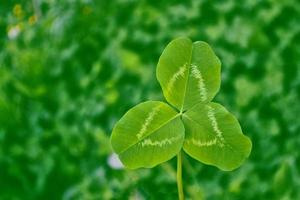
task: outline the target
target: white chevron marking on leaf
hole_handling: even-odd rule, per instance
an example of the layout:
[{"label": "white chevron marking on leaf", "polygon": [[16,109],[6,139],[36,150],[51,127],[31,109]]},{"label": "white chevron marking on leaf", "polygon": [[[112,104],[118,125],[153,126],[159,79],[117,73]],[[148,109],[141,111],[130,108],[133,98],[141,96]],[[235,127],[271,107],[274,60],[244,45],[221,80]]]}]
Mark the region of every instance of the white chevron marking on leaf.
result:
[{"label": "white chevron marking on leaf", "polygon": [[164,139],[160,141],[158,140],[154,141],[150,139],[146,139],[143,141],[139,143],[142,147],[149,146],[157,146],[161,147],[163,146],[172,144],[173,142],[180,139],[182,137],[180,136],[176,137],[173,137]]},{"label": "white chevron marking on leaf", "polygon": [[192,70],[191,71],[192,76],[196,78],[198,81],[198,86],[197,84],[200,93],[200,97],[202,101],[203,102],[207,100],[207,92],[206,87],[204,81],[204,80],[200,71],[197,67],[196,65],[192,64],[191,67]]},{"label": "white chevron marking on leaf", "polygon": [[184,75],[187,69],[187,63],[186,63],[181,67],[180,67],[178,71],[172,76],[168,84],[167,89],[170,92],[172,89],[176,81],[179,77],[183,77],[184,79]]},{"label": "white chevron marking on leaf", "polygon": [[189,140],[187,140],[188,145],[189,143],[193,143],[191,144],[195,145],[199,147],[206,147],[214,145],[218,144],[217,143],[217,138],[212,139],[214,140],[205,141],[195,140],[197,139],[193,138]]},{"label": "white chevron marking on leaf", "polygon": [[160,105],[155,107],[154,107],[150,113],[149,113],[142,126],[138,134],[137,133],[137,138],[140,140],[143,136],[147,130],[147,129],[152,121],[153,121],[154,117],[157,113],[160,107]]},{"label": "white chevron marking on leaf", "polygon": [[219,127],[215,116],[214,109],[210,106],[208,106],[208,114],[207,112],[208,117],[211,122],[213,130],[217,133],[217,137],[220,141],[220,144],[223,145],[224,145],[225,138],[224,140],[223,134]]}]

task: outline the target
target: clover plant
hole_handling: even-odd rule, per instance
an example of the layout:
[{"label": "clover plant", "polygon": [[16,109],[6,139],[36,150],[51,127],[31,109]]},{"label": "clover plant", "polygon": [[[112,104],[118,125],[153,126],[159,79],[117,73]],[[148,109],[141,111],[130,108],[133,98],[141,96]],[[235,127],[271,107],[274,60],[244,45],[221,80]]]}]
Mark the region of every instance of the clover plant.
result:
[{"label": "clover plant", "polygon": [[252,145],[251,140],[243,134],[240,126],[238,120],[221,105],[212,101],[219,90],[221,81],[221,62],[207,43],[202,41],[193,42],[187,38],[179,38],[170,42],[164,50],[160,58],[157,66],[156,75],[166,99],[167,103],[159,101],[147,101],[137,105],[131,109],[116,123],[111,136],[111,142],[113,149],[118,155],[123,164],[129,169],[144,168],[151,168],[159,164],[167,161],[177,155],[177,182],[179,195],[179,199],[184,199],[181,174],[182,172],[182,150],[191,157],[205,164],[215,166],[224,171],[229,171],[238,168],[249,155],[251,151]]}]

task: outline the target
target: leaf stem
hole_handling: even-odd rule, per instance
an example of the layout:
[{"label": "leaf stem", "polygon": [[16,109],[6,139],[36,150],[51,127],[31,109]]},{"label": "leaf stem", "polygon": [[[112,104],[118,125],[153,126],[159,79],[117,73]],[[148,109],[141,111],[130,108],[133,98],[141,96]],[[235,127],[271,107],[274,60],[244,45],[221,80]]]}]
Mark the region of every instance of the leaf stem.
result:
[{"label": "leaf stem", "polygon": [[184,195],[182,181],[182,155],[181,151],[180,151],[177,156],[177,184],[178,190],[179,200],[184,200]]}]

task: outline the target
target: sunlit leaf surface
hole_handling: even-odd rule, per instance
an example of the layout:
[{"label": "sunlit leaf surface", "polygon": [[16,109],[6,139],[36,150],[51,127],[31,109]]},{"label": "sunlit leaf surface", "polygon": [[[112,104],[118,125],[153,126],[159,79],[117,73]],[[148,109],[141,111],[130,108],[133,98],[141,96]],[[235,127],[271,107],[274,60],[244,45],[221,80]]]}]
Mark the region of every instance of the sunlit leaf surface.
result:
[{"label": "sunlit leaf surface", "polygon": [[231,170],[239,167],[244,160],[249,156],[252,145],[250,139],[243,134],[240,126],[236,118],[231,114],[222,106],[219,104],[213,103],[209,103],[204,105],[198,104],[183,114],[183,122],[184,122],[186,138],[184,143],[184,147],[185,152],[194,158],[206,164],[214,165],[223,170]]},{"label": "sunlit leaf surface", "polygon": [[184,111],[196,104],[200,102],[205,103],[211,101],[219,89],[221,80],[221,63],[211,48],[207,43],[200,41],[193,43],[189,38],[178,38],[169,43],[163,52],[159,60],[157,68],[157,78],[161,85],[165,98],[179,110]]},{"label": "sunlit leaf surface", "polygon": [[113,148],[120,156],[120,158],[126,167],[130,168],[147,167],[151,167],[168,160],[177,154],[180,150],[182,146],[184,138],[184,128],[182,122],[178,113],[165,103],[152,101],[147,101],[149,102],[142,103],[129,110],[120,120],[116,125],[113,131],[111,139]]}]

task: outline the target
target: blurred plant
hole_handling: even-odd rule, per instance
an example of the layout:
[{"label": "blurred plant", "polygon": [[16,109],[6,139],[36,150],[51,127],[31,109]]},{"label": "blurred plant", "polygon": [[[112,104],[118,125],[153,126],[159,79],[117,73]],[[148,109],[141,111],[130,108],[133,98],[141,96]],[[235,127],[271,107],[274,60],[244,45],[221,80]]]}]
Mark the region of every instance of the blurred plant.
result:
[{"label": "blurred plant", "polygon": [[129,108],[146,100],[162,100],[163,96],[159,85],[155,78],[155,64],[167,42],[185,34],[195,41],[198,37],[214,45],[215,52],[222,61],[222,88],[213,100],[227,107],[238,119],[244,133],[252,139],[253,151],[242,167],[229,173],[221,171],[214,167],[205,166],[183,153],[183,171],[186,199],[241,199],[245,200],[262,199],[300,199],[300,151],[300,116],[300,48],[300,0],[278,1],[274,0],[260,1],[247,0],[242,3],[238,0],[212,1],[204,0],[170,1],[117,0],[113,1],[79,0],[11,0],[1,1],[0,12],[0,200],[62,199],[66,200],[87,199],[112,200],[136,198],[173,200],[177,198],[176,177],[176,157],[152,169],[129,170],[116,168],[117,158],[113,154],[109,140],[113,126]]}]

